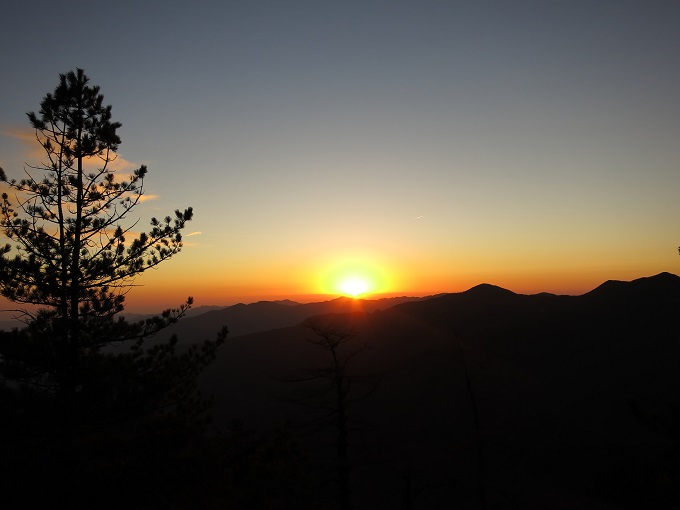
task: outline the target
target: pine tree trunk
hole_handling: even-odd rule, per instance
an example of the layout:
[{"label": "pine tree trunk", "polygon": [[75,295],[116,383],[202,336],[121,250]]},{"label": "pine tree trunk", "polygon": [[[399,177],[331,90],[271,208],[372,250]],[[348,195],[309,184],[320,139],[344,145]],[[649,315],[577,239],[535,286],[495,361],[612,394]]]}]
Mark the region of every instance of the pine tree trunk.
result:
[{"label": "pine tree trunk", "polygon": [[[340,372],[337,382],[336,393],[337,419],[337,448],[339,479],[339,499],[340,505],[343,510],[347,510],[351,508],[348,454],[348,434],[345,404],[345,395],[343,386],[344,378]],[[335,370],[341,370],[337,365]]]},{"label": "pine tree trunk", "polygon": [[73,401],[79,383],[80,359],[80,333],[79,306],[81,290],[80,285],[80,260],[82,225],[83,204],[84,200],[83,191],[83,167],[82,142],[82,128],[79,126],[77,141],[77,182],[76,215],[74,233],[70,286],[70,297],[68,359],[68,382],[67,393]]}]

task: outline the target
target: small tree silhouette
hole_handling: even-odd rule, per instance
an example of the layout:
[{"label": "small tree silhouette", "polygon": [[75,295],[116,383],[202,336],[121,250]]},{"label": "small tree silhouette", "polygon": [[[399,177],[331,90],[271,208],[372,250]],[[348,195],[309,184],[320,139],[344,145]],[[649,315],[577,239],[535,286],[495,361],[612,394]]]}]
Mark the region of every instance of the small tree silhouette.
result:
[{"label": "small tree silhouette", "polygon": [[470,402],[476,441],[475,443],[477,462],[478,493],[480,504],[480,509],[485,510],[488,508],[487,501],[487,478],[484,450],[484,437],[482,433],[481,422],[478,401],[473,386],[474,379],[482,370],[485,366],[486,362],[482,364],[472,373],[468,363],[466,354],[459,336],[454,331],[452,335],[452,339],[456,344],[458,351],[465,381],[466,389]]},{"label": "small tree silhouette", "polygon": [[326,362],[323,366],[306,369],[303,375],[284,379],[285,382],[302,383],[312,383],[315,387],[297,397],[295,401],[317,410],[321,410],[322,414],[311,424],[313,431],[323,430],[332,427],[335,432],[335,456],[337,463],[338,502],[341,509],[349,509],[351,505],[350,465],[349,457],[351,422],[348,411],[352,404],[368,398],[375,388],[374,384],[366,391],[358,395],[352,394],[354,383],[363,382],[365,378],[349,372],[349,363],[367,348],[367,344],[354,341],[357,334],[355,329],[343,321],[346,317],[331,315],[307,318],[302,324],[315,335],[305,340],[309,343],[327,353]]}]

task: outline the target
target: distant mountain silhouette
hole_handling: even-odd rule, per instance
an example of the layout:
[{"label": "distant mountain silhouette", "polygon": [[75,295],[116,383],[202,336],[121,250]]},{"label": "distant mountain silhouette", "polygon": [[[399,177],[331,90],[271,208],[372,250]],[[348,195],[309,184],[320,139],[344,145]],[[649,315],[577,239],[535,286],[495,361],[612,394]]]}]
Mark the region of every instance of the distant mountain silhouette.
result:
[{"label": "distant mountain silhouette", "polygon": [[[201,306],[189,309],[185,315],[186,318],[195,317],[211,311],[218,310],[225,308],[224,306],[214,306]],[[133,313],[123,312],[121,315],[125,317],[130,322],[135,322],[143,320],[158,314],[148,313]],[[24,323],[18,320],[12,319],[6,319],[4,320],[0,320],[0,329],[6,330],[10,330],[14,328],[20,328],[24,327]],[[291,301],[288,303],[295,303]]]},{"label": "distant mountain silhouette", "polygon": [[[227,323],[240,315],[244,329],[264,324],[261,313],[275,313],[271,323],[304,319],[305,315],[332,313],[321,318],[351,324],[358,334],[354,341],[367,343],[370,348],[354,358],[352,368],[358,374],[380,376],[380,385],[371,397],[353,406],[353,417],[361,426],[354,436],[353,477],[358,508],[397,508],[403,505],[402,492],[394,490],[406,477],[419,498],[417,508],[475,507],[478,498],[476,445],[467,380],[471,385],[480,417],[489,508],[674,508],[680,480],[680,277],[667,273],[628,282],[608,282],[581,296],[521,295],[486,283],[462,292],[379,307],[363,303],[363,311],[343,300],[292,308],[299,316],[284,315],[274,303],[242,305],[214,313]],[[288,422],[304,423],[310,413],[280,398],[292,389],[280,380],[324,363],[323,353],[304,340],[312,333],[299,324],[230,338],[201,381],[205,391],[215,395],[214,420],[218,427],[237,417],[260,428]],[[332,434],[315,442],[311,452],[332,441]]]},{"label": "distant mountain silhouette", "polygon": [[207,338],[212,339],[217,331],[226,325],[229,330],[229,338],[260,331],[300,324],[305,319],[311,316],[333,313],[349,313],[359,311],[370,312],[380,309],[386,309],[397,304],[420,299],[415,297],[399,297],[374,300],[355,299],[346,297],[341,297],[322,302],[303,304],[288,300],[276,301],[261,301],[250,304],[241,303],[202,314],[196,317],[187,317],[158,335],[158,339],[163,339],[175,334],[181,339],[200,341]]}]

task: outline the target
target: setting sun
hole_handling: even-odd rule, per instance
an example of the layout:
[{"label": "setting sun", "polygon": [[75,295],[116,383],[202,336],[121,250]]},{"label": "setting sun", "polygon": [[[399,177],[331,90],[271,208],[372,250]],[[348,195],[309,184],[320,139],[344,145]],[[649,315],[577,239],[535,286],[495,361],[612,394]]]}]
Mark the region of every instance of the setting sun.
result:
[{"label": "setting sun", "polygon": [[340,283],[340,289],[343,293],[351,296],[356,297],[369,291],[370,287],[367,281],[361,278],[356,277],[352,277],[345,280]]},{"label": "setting sun", "polygon": [[362,253],[340,255],[335,261],[327,262],[325,267],[319,271],[319,290],[323,293],[355,297],[364,296],[390,291],[392,280],[387,278],[388,268],[375,257],[370,254]]}]

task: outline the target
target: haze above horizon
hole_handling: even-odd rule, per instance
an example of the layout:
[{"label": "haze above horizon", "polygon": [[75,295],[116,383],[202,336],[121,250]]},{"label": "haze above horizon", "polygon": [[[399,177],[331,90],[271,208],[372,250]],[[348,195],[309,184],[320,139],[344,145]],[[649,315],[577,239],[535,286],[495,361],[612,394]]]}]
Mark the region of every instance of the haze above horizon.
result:
[{"label": "haze above horizon", "polygon": [[[68,9],[55,9],[53,1],[13,2],[3,9],[4,28],[0,36],[4,49],[0,110],[0,165],[11,178],[20,178],[26,166],[41,161],[25,113],[37,110],[44,95],[55,88],[60,74],[81,66],[113,107],[113,120],[122,122],[119,166],[123,173],[145,163],[150,171],[144,187],[148,198],[136,211],[143,226],[150,219],[191,205],[195,211],[181,254],[140,278],[128,294],[126,312],[146,312],[179,305],[191,294],[199,306],[315,295],[421,295],[463,291],[485,281],[519,293],[583,294],[609,279],[626,280],[679,270],[680,218],[680,61],[680,4],[658,1],[567,2],[305,1],[93,2],[73,1]],[[57,47],[35,34],[49,26]]]}]

